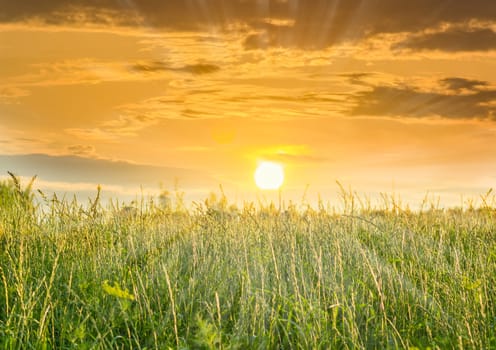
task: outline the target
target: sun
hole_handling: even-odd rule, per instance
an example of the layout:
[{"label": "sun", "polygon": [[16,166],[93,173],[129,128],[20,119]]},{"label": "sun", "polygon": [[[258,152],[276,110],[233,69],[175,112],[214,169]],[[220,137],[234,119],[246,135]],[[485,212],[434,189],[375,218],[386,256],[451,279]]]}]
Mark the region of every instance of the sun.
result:
[{"label": "sun", "polygon": [[276,190],[280,188],[284,181],[284,172],[283,168],[280,164],[272,162],[264,161],[259,164],[255,172],[254,176],[255,182],[258,187],[263,190]]}]

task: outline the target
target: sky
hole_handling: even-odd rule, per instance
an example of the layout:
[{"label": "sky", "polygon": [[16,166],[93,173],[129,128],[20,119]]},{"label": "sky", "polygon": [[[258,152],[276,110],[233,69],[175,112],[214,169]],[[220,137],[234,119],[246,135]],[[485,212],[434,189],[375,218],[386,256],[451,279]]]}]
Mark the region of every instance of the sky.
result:
[{"label": "sky", "polygon": [[140,194],[158,194],[162,189],[184,191],[188,200],[199,200],[222,186],[231,201],[274,198],[280,194],[257,190],[252,176],[258,164],[266,159],[283,165],[286,179],[280,193],[287,200],[338,201],[339,187],[335,181],[367,198],[381,198],[381,194],[392,194],[415,206],[427,196],[445,205],[461,205],[492,188],[496,182],[496,2],[492,0],[420,0],[407,2],[394,0],[33,0],[16,1],[0,0],[0,177],[5,178],[9,170],[27,179],[37,174],[35,187],[47,192],[74,193],[83,198],[94,195],[99,184],[106,196],[127,199]]}]

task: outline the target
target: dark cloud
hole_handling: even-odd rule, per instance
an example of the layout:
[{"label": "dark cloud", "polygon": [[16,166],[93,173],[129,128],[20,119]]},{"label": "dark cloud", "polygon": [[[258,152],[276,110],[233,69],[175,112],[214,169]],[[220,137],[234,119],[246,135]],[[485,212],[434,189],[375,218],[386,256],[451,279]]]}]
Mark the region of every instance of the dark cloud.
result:
[{"label": "dark cloud", "polygon": [[98,12],[102,13],[113,14],[114,19],[124,19],[133,13],[135,18],[141,18],[140,25],[169,28],[186,29],[200,29],[206,25],[223,25],[237,20],[251,21],[271,15],[287,15],[287,5],[277,0],[268,0],[269,6],[267,10],[257,2],[253,0],[246,1],[240,0],[225,1],[221,0],[212,0],[208,1],[198,0],[171,0],[165,1],[155,0],[47,0],[42,2],[35,0],[25,0],[21,2],[16,2],[8,0],[0,0],[0,20],[8,22],[37,18],[43,19],[48,22],[65,22],[79,19],[74,14],[87,14],[98,21]]},{"label": "dark cloud", "polygon": [[211,64],[196,64],[192,65],[187,65],[179,69],[196,75],[207,74],[216,72],[221,69],[219,68],[221,67]]},{"label": "dark cloud", "polygon": [[351,84],[360,85],[369,85],[368,83],[363,80],[374,75],[374,73],[364,72],[357,72],[355,73],[351,73],[339,74],[340,77],[343,77],[348,79],[348,80]]},{"label": "dark cloud", "polygon": [[263,33],[265,34],[253,34],[246,37],[244,41],[244,48],[248,50],[259,49],[264,49],[274,44],[269,38],[267,33]]},{"label": "dark cloud", "polygon": [[[496,107],[490,104],[496,101],[496,90],[474,90],[467,94],[451,94],[445,93],[420,91],[415,88],[406,86],[375,86],[370,90],[356,94],[353,98],[355,106],[348,114],[353,115],[384,116],[407,117],[421,118],[430,117],[441,117],[453,119],[489,119],[496,120]],[[446,80],[441,80],[440,84],[446,84]]]},{"label": "dark cloud", "polygon": [[79,144],[75,145],[67,146],[67,150],[72,154],[79,156],[90,156],[94,155],[96,150],[94,146],[88,145],[84,145]]},{"label": "dark cloud", "polygon": [[249,34],[244,41],[244,48],[248,50],[259,49],[265,49],[269,47],[279,46],[282,47],[299,46],[303,46],[306,44],[300,40],[305,39],[298,34],[294,25],[276,25],[268,23],[252,23],[252,27],[259,32],[255,34]]},{"label": "dark cloud", "polygon": [[173,183],[176,178],[181,186],[209,186],[216,185],[215,181],[206,174],[194,170],[136,164],[120,161],[115,161],[76,156],[53,156],[42,154],[32,154],[28,155],[0,155],[0,174],[5,174],[9,171],[21,176],[31,176],[36,175],[43,180],[52,181],[60,181],[60,174],[64,174],[64,182],[96,183],[129,186],[156,186],[162,181],[166,183]]},{"label": "dark cloud", "polygon": [[[262,48],[273,46],[312,48],[327,47],[344,40],[351,40],[378,33],[417,32],[427,28],[432,28],[444,23],[466,23],[471,20],[484,21],[493,21],[496,16],[496,0],[473,0],[469,1],[447,0],[420,0],[409,2],[393,0],[300,0],[208,0],[166,0],[127,0],[26,0],[20,1],[0,0],[0,21],[9,22],[37,18],[52,23],[78,21],[88,21],[119,24],[125,23],[157,28],[200,30],[213,27],[226,29],[228,24],[239,23],[249,26],[244,44],[247,49]],[[432,45],[430,41],[440,41],[437,36],[414,40],[411,45],[424,46]],[[490,32],[473,32],[469,37],[478,36],[480,40],[493,40]],[[489,45],[480,43],[472,45],[483,49]]]},{"label": "dark cloud", "polygon": [[171,69],[165,62],[159,61],[149,61],[151,62],[140,63],[134,64],[131,68],[131,70],[139,72],[153,73],[158,72],[166,71]]},{"label": "dark cloud", "polygon": [[200,89],[196,90],[192,90],[188,91],[189,96],[190,95],[194,95],[207,94],[207,95],[216,94],[221,92],[224,90],[216,89]]},{"label": "dark cloud", "polygon": [[138,115],[134,116],[134,118],[135,121],[140,123],[147,124],[151,122],[155,121],[155,118],[145,115]]},{"label": "dark cloud", "polygon": [[182,118],[183,117],[189,119],[196,119],[209,118],[213,118],[217,117],[217,114],[206,111],[202,111],[196,110],[190,108],[186,108],[181,111]]},{"label": "dark cloud", "polygon": [[0,0],[0,22],[15,22],[35,19],[49,25],[55,25],[77,23],[89,23],[107,25],[118,25],[131,26],[141,24],[143,19],[136,11],[131,8],[117,4],[113,1],[108,1],[104,0],[100,1],[82,0],[69,1],[65,0],[51,0],[40,2],[29,0],[21,2],[14,2],[7,0]]},{"label": "dark cloud", "polygon": [[406,31],[414,32],[427,28],[436,27],[441,24],[450,23],[466,23],[470,20],[489,21],[493,21],[496,16],[496,2],[492,0],[461,1],[457,0],[423,0],[404,2],[406,1],[388,0],[365,1],[368,5],[368,10],[373,11],[369,18],[374,18],[373,24],[369,28],[371,32],[380,33],[392,33]]},{"label": "dark cloud", "polygon": [[474,80],[456,77],[451,77],[440,80],[441,85],[445,86],[448,89],[453,91],[458,92],[465,90],[477,91],[483,87],[488,86],[488,82],[478,80]]},{"label": "dark cloud", "polygon": [[337,94],[329,95],[325,95],[318,93],[314,93],[311,92],[303,94],[294,96],[286,95],[252,95],[250,96],[246,95],[242,95],[231,97],[224,98],[223,100],[227,102],[239,102],[262,101],[288,102],[303,103],[318,103],[323,102],[338,103],[342,102],[342,99],[336,98]]},{"label": "dark cloud", "polygon": [[292,25],[276,25],[272,23],[262,23],[252,24],[252,28],[258,31],[247,36],[244,42],[245,49],[265,48],[272,46],[292,47],[291,46],[309,49],[317,49],[330,46],[343,41],[353,40],[380,33],[416,32],[429,28],[433,28],[446,23],[466,23],[471,20],[486,21],[492,21],[496,16],[496,2],[489,0],[476,0],[469,3],[461,1],[443,0],[432,1],[426,0],[420,0],[408,3],[395,0],[351,0],[347,1],[331,0],[316,0],[312,1],[288,1],[288,7],[293,6],[293,11],[289,11],[286,18],[292,20]]},{"label": "dark cloud", "polygon": [[134,64],[131,68],[133,71],[149,73],[153,73],[167,71],[185,72],[190,73],[196,75],[200,75],[214,73],[220,70],[220,67],[214,64],[202,63],[187,65],[180,67],[173,67],[166,63],[161,61],[149,61],[151,62],[140,63]]},{"label": "dark cloud", "polygon": [[454,28],[447,31],[412,36],[404,41],[393,45],[392,49],[425,50],[437,50],[450,52],[467,51],[483,51],[496,50],[496,33],[492,30],[487,28],[471,29]]}]

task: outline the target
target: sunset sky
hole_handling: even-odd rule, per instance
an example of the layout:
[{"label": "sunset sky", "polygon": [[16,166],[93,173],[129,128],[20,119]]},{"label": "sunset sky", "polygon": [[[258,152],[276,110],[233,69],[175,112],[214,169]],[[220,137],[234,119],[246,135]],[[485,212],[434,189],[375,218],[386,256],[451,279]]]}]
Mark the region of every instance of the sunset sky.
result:
[{"label": "sunset sky", "polygon": [[496,1],[492,0],[166,0],[0,0],[0,174],[4,179],[8,169],[27,178],[37,174],[36,187],[49,192],[76,193],[87,199],[100,183],[107,196],[130,198],[141,191],[156,194],[160,186],[173,190],[175,179],[189,199],[204,198],[221,184],[232,201],[273,195],[257,190],[252,176],[258,163],[264,159],[282,163],[286,176],[282,191],[283,197],[299,201],[308,185],[308,197],[338,200],[336,180],[360,193],[374,197],[380,192],[400,194],[405,201],[419,202],[428,192],[448,205],[460,205],[463,199],[484,193],[496,184]]}]

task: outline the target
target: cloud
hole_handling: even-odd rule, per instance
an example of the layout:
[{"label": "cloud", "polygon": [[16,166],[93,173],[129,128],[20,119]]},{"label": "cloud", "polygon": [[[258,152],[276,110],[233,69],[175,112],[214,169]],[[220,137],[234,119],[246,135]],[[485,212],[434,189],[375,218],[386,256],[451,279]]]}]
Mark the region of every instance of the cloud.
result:
[{"label": "cloud", "polygon": [[213,73],[219,70],[220,68],[221,67],[211,64],[196,64],[192,65],[187,65],[181,68],[183,70],[190,73],[198,75],[205,74]]},{"label": "cloud", "polygon": [[5,125],[7,123],[3,123],[0,126],[0,134],[1,142],[0,153],[9,154],[18,154],[24,152],[27,150],[36,150],[43,152],[56,142],[53,135],[41,133],[37,130],[33,132],[26,127],[18,129],[9,127]]},{"label": "cloud", "polygon": [[449,52],[472,51],[485,51],[496,50],[496,32],[489,28],[452,28],[446,31],[413,35],[405,40],[393,45],[391,49],[400,50],[436,50]]},{"label": "cloud", "polygon": [[163,62],[161,61],[149,61],[151,62],[142,63],[138,63],[134,64],[131,68],[131,70],[139,72],[152,73],[170,70],[171,68]]},{"label": "cloud", "polygon": [[180,186],[213,186],[217,185],[216,181],[207,174],[195,170],[138,164],[121,161],[116,161],[76,156],[52,156],[44,154],[30,154],[28,155],[0,155],[0,174],[10,171],[18,175],[29,176],[37,175],[48,181],[64,181],[70,183],[83,183],[108,184],[124,186],[157,186],[161,181],[172,185],[177,177]]},{"label": "cloud", "polygon": [[407,3],[395,0],[320,0],[306,1],[290,0],[286,1],[274,0],[237,0],[227,1],[221,0],[199,1],[170,0],[166,1],[150,0],[121,1],[105,0],[47,0],[43,1],[31,0],[18,1],[0,0],[0,21],[9,22],[33,20],[54,24],[81,23],[87,25],[92,23],[108,26],[136,26],[158,30],[166,29],[203,31],[234,30],[246,33],[244,43],[246,49],[263,48],[273,46],[296,47],[311,49],[328,47],[340,42],[358,39],[379,33],[417,32],[427,28],[434,28],[446,23],[466,23],[470,21],[493,21],[496,16],[496,2],[492,0],[480,0],[464,1],[442,0],[437,1],[423,0]]},{"label": "cloud", "polygon": [[161,61],[152,61],[148,62],[137,63],[130,68],[134,71],[145,73],[154,73],[166,71],[181,72],[185,72],[190,73],[194,75],[198,75],[214,73],[220,70],[220,67],[216,65],[207,63],[202,63],[185,65],[180,67],[173,67]]},{"label": "cloud", "polygon": [[67,150],[72,154],[78,156],[83,156],[87,157],[96,155],[96,150],[94,146],[77,144],[78,145],[71,145],[67,147]]},{"label": "cloud", "polygon": [[[431,91],[424,91],[414,87],[401,85],[393,86],[380,85],[374,86],[369,90],[354,94],[352,100],[356,103],[349,113],[349,115],[411,117],[417,118],[434,117],[440,117],[452,119],[483,119],[496,120],[496,89],[482,89],[487,83],[459,78],[447,78],[439,81],[441,87],[448,87],[449,91],[445,92]],[[456,92],[463,88],[468,88],[468,93],[461,94]]]},{"label": "cloud", "polygon": [[[298,46],[298,44],[301,39],[295,32],[294,23],[290,25],[282,24],[282,25],[270,23],[262,23],[254,26],[258,33],[249,34],[244,40],[244,48],[248,50],[259,49],[264,49],[276,46],[285,47]],[[303,42],[299,44],[304,44]]]},{"label": "cloud", "polygon": [[[101,0],[48,0],[41,2],[34,0],[27,0],[17,4],[6,0],[0,0],[1,9],[0,20],[9,22],[36,18],[50,23],[76,21],[82,18],[86,21],[92,21],[98,23],[105,23],[111,20],[118,23],[123,22],[125,23],[167,28],[186,29],[198,29],[206,25],[213,26],[226,24],[232,20],[249,19],[255,18],[260,15],[264,15],[265,11],[261,12],[255,1],[242,1],[236,0],[227,2],[222,0],[196,1],[171,0],[167,1],[147,0],[125,1]],[[271,10],[277,13],[284,12],[285,5],[277,0],[271,0]]]},{"label": "cloud", "polygon": [[481,88],[489,85],[488,82],[478,80],[474,80],[456,77],[448,77],[450,78],[440,79],[440,84],[453,91],[458,92],[465,90],[473,91],[477,91]]},{"label": "cloud", "polygon": [[[26,90],[26,86],[31,89],[36,87],[63,86],[85,84],[96,84],[104,82],[133,81],[141,80],[135,75],[129,74],[126,63],[117,61],[105,61],[86,58],[82,59],[57,60],[53,59],[43,62],[44,57],[38,57],[39,51],[31,57],[32,61],[29,65],[26,65],[24,71],[20,74],[9,78],[2,82],[6,85],[0,86],[0,101],[4,98],[16,99],[23,97],[33,95],[30,91]],[[16,53],[22,54],[23,46],[21,42],[20,49],[16,47],[12,52],[15,56]],[[70,50],[74,54],[70,46],[66,44],[65,49]],[[47,40],[47,35],[42,40]],[[96,46],[94,49],[99,50]]]},{"label": "cloud", "polygon": [[[258,82],[247,80],[243,83],[231,81],[227,82],[220,80],[215,82],[216,89],[196,89],[192,92],[187,88],[176,86],[168,92],[168,95],[155,97],[143,100],[137,103],[122,105],[118,109],[127,115],[136,115],[143,114],[160,120],[169,119],[208,119],[231,118],[247,118],[287,120],[291,119],[327,116],[331,113],[337,112],[341,113],[348,109],[348,101],[340,94],[321,89],[309,90],[305,86],[300,89],[291,88],[290,83],[294,86],[298,83],[297,79],[287,79],[286,81],[290,88],[282,87],[273,88],[262,85]],[[325,81],[325,89],[329,88],[329,81]],[[209,82],[204,82],[209,85],[214,86]],[[100,130],[94,130],[100,134]]]},{"label": "cloud", "polygon": [[1,87],[0,85],[0,104],[9,104],[18,103],[18,99],[22,97],[30,96],[30,92],[28,90],[16,87],[11,86],[7,86]]},{"label": "cloud", "polygon": [[0,14],[0,21],[5,22],[31,22],[42,23],[48,25],[65,25],[69,24],[83,25],[130,26],[142,24],[143,19],[139,15],[132,7],[124,6],[120,6],[110,1],[75,0],[71,1],[63,0],[49,0],[42,3],[32,0],[28,0],[21,3],[16,3],[6,0],[0,0],[0,5],[3,10]]},{"label": "cloud", "polygon": [[[492,22],[496,16],[496,2],[489,0],[477,0],[470,2],[444,0],[434,2],[427,0],[420,0],[410,4],[392,0],[353,0],[349,1],[329,0],[318,0],[314,1],[302,2],[293,1],[294,10],[289,12],[289,17],[293,20],[292,25],[276,25],[262,21],[250,26],[255,32],[248,33],[243,43],[246,49],[262,49],[270,47],[296,47],[306,49],[320,49],[333,46],[337,44],[356,41],[374,36],[378,34],[401,33],[417,33],[430,28],[437,28],[448,23],[457,24],[472,22]],[[481,29],[481,33],[476,33],[481,47],[489,45],[493,38],[486,32]]]},{"label": "cloud", "polygon": [[114,133],[103,130],[99,128],[69,128],[64,130],[65,132],[80,139],[98,141],[116,141],[116,136]]},{"label": "cloud", "polygon": [[339,74],[340,77],[348,78],[347,79],[351,84],[358,85],[363,85],[367,86],[370,84],[364,81],[367,78],[371,77],[375,74],[374,73],[366,72],[352,72],[354,73],[349,73]]},{"label": "cloud", "polygon": [[123,137],[132,137],[137,136],[138,132],[150,126],[157,124],[160,121],[156,118],[143,114],[138,114],[134,115],[122,115],[117,119],[110,120],[102,123],[100,126],[92,128],[69,128],[65,130],[68,133],[82,139],[90,140],[113,141]]}]

